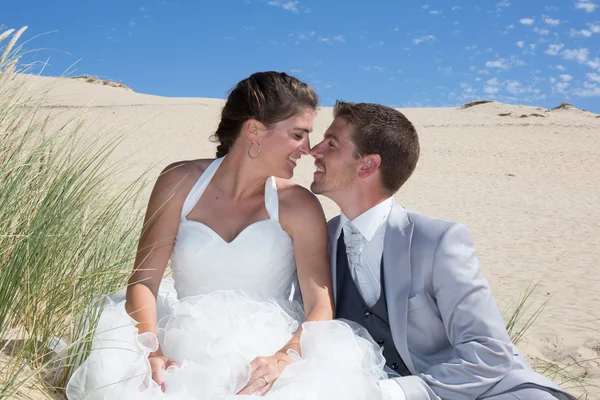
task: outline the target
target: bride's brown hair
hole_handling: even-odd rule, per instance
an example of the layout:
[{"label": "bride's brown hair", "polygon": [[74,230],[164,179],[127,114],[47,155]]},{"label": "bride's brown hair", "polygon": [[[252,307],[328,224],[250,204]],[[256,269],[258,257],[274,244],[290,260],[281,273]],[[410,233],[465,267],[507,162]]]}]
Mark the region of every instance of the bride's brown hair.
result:
[{"label": "bride's brown hair", "polygon": [[239,135],[243,125],[248,119],[255,119],[269,128],[281,121],[289,118],[307,109],[316,110],[318,103],[318,97],[316,93],[310,86],[294,77],[282,72],[267,71],[255,73],[240,82],[231,90],[226,103],[222,110],[221,121],[212,139],[220,143],[217,147],[216,158],[225,156]]}]

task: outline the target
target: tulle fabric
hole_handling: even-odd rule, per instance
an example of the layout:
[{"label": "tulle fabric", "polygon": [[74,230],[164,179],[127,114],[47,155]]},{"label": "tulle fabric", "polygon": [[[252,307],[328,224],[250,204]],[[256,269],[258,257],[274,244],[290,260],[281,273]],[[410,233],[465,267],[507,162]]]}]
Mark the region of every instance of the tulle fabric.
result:
[{"label": "tulle fabric", "polygon": [[[163,294],[159,296],[158,338],[151,333],[138,334],[135,322],[126,314],[124,301],[116,301],[112,298],[102,312],[94,338],[90,355],[71,377],[67,389],[67,397],[72,400],[129,399],[225,400],[247,398],[236,394],[248,383],[251,372],[250,362],[256,357],[272,355],[289,341],[300,325],[303,329],[301,339],[301,357],[295,353],[289,353],[295,361],[286,367],[265,398],[274,400],[387,399],[376,383],[378,379],[385,378],[383,357],[379,348],[362,327],[346,321],[302,322],[303,315],[300,306],[294,302],[270,299],[256,300],[238,291],[216,291],[211,293],[177,300]],[[165,392],[152,380],[148,355],[157,348],[159,342],[165,355],[175,360],[179,365],[164,372]]]}]

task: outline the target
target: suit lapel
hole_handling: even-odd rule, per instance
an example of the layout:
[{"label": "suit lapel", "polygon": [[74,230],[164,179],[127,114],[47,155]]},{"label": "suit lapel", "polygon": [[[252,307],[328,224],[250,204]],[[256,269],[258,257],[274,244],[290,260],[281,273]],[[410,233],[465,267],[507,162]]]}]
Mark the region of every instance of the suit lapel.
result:
[{"label": "suit lapel", "polygon": [[331,273],[333,286],[334,305],[337,299],[337,243],[337,239],[336,234],[338,230],[341,218],[337,216],[329,222],[328,226],[329,246],[329,252]]},{"label": "suit lapel", "polygon": [[411,273],[410,250],[414,224],[409,220],[406,212],[400,205],[394,204],[389,216],[385,234],[383,255],[384,261],[385,287],[389,321],[396,348],[411,373],[415,371],[407,346],[407,325],[408,301],[411,285]]}]

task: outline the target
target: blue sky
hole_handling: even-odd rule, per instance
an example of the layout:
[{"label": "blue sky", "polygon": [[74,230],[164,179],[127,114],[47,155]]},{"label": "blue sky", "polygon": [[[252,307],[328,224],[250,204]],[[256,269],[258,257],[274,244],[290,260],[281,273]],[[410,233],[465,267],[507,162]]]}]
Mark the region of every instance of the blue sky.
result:
[{"label": "blue sky", "polygon": [[0,23],[13,28],[29,25],[25,38],[49,32],[27,44],[27,48],[49,48],[34,54],[37,60],[50,60],[44,75],[60,75],[77,61],[73,75],[86,74],[124,82],[138,92],[167,96],[224,98],[237,81],[260,69],[286,71],[313,85],[318,91],[323,106],[332,105],[336,99],[376,102],[397,107],[457,106],[473,99],[491,99],[509,103],[536,105],[551,108],[566,100],[578,107],[600,113],[600,0],[506,0],[484,1],[435,0],[421,1],[380,0],[212,0],[105,0],[101,2],[78,0],[17,0],[3,5]]}]

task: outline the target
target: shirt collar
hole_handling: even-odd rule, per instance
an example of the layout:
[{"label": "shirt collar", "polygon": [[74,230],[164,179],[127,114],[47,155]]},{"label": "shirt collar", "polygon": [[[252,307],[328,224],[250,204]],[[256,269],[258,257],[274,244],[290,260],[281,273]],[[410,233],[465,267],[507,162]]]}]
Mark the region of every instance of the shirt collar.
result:
[{"label": "shirt collar", "polygon": [[[377,230],[387,219],[394,201],[392,197],[391,197],[367,210],[351,221],[355,228],[360,232],[367,242],[370,242],[374,237]],[[342,211],[340,218],[340,225],[338,235],[338,238],[343,227],[349,220]]]}]

